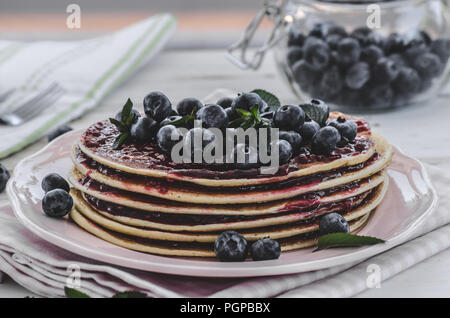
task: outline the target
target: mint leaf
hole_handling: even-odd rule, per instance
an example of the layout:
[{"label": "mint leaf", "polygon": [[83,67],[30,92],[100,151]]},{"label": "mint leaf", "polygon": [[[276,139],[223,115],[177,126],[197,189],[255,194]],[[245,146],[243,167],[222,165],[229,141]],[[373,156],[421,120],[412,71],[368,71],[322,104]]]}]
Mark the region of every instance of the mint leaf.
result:
[{"label": "mint leaf", "polygon": [[72,288],[65,286],[64,288],[65,296],[68,298],[90,298],[90,296],[84,293],[73,288]]},{"label": "mint leaf", "polygon": [[130,116],[133,106],[133,104],[130,98],[129,97],[127,101],[125,104],[122,109],[122,112],[121,117],[122,123],[126,123],[128,121],[128,117]]},{"label": "mint leaf", "polygon": [[271,109],[271,110],[275,110],[279,107],[281,106],[280,100],[273,94],[265,90],[261,89],[255,89],[250,92],[253,93],[254,93],[260,96],[267,104]]},{"label": "mint leaf", "polygon": [[117,149],[120,148],[123,143],[127,140],[130,135],[131,134],[127,132],[123,132],[125,133],[120,134],[113,144],[113,149]]},{"label": "mint leaf", "polygon": [[126,124],[123,123],[118,121],[117,120],[113,118],[109,118],[110,122],[115,125],[120,132],[125,132],[129,131],[128,125],[127,127]]},{"label": "mint leaf", "polygon": [[328,248],[341,247],[358,247],[368,245],[372,245],[386,242],[383,240],[375,237],[367,236],[361,236],[345,233],[334,233],[330,234],[327,234],[319,237],[318,242],[318,247],[313,251],[316,251]]},{"label": "mint leaf", "polygon": [[147,298],[147,295],[144,293],[136,291],[123,291],[125,292],[120,292],[112,296],[112,298]]},{"label": "mint leaf", "polygon": [[299,105],[310,119],[318,123],[321,127],[325,126],[326,122],[328,118],[328,112],[323,109],[317,106],[307,103]]}]

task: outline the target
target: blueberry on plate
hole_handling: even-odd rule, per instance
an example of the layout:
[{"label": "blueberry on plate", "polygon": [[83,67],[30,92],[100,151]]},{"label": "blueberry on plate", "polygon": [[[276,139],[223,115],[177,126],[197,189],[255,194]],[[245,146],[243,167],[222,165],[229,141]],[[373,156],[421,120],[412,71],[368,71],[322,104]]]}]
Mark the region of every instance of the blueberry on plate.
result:
[{"label": "blueberry on plate", "polygon": [[361,52],[361,48],[359,43],[356,39],[349,37],[345,38],[343,38],[339,43],[337,50],[337,51],[339,55],[340,63],[344,64],[345,65],[350,65],[355,63],[359,60]]},{"label": "blueberry on plate", "polygon": [[167,97],[167,96],[160,92],[155,91],[149,94],[145,97],[143,101],[144,109],[146,116],[152,118],[158,122],[160,122],[170,115],[172,112],[172,107],[171,103]]},{"label": "blueberry on plate", "polygon": [[182,116],[177,115],[173,115],[164,119],[160,124],[161,127],[166,125],[170,125],[179,120],[182,119]]},{"label": "blueberry on plate", "polygon": [[279,134],[279,139],[286,140],[292,146],[293,152],[294,153],[298,153],[299,150],[303,142],[302,137],[298,132],[294,131],[280,131]]},{"label": "blueberry on plate", "polygon": [[360,57],[361,61],[368,63],[370,66],[374,66],[379,59],[384,56],[384,54],[383,50],[379,47],[375,45],[370,45],[368,46],[363,48],[361,52],[361,56]]},{"label": "blueberry on plate", "polygon": [[327,43],[319,38],[311,37],[306,40],[304,47],[304,59],[313,70],[318,71],[322,70],[328,65],[329,59],[329,55],[330,51]]},{"label": "blueberry on plate", "polygon": [[266,109],[267,105],[258,94],[254,93],[243,93],[237,96],[234,100],[231,107],[235,110],[239,109],[250,111],[253,107],[257,105],[260,112],[261,114]]},{"label": "blueberry on plate", "polygon": [[278,259],[281,253],[281,248],[279,243],[275,240],[268,238],[264,238],[259,240],[258,240],[253,243],[250,248],[250,255],[254,261],[258,261]]},{"label": "blueberry on plate", "polygon": [[311,143],[313,136],[319,131],[320,127],[320,125],[316,122],[312,120],[309,120],[304,123],[297,131],[299,132],[302,137],[304,143],[306,144]]},{"label": "blueberry on plate", "polygon": [[358,62],[350,67],[347,71],[345,78],[345,82],[348,87],[352,89],[359,89],[362,87],[369,81],[370,77],[370,69],[369,64],[368,64],[364,62]]},{"label": "blueberry on plate", "polygon": [[304,54],[303,48],[299,46],[292,46],[288,48],[287,56],[287,60],[289,65],[292,65],[296,62],[302,59]]},{"label": "blueberry on plate", "polygon": [[130,134],[133,139],[138,142],[147,142],[154,138],[158,129],[159,125],[156,121],[149,117],[139,117],[137,121],[137,122],[132,125],[130,130]]},{"label": "blueberry on plate", "polygon": [[198,99],[194,98],[184,98],[177,104],[176,109],[180,116],[190,115],[191,114],[194,108],[198,110],[203,107],[203,105]]},{"label": "blueberry on plate", "polygon": [[425,53],[425,54],[418,56],[414,61],[412,65],[417,71],[421,77],[425,80],[438,76],[442,73],[443,69],[443,65],[439,57],[432,53]]},{"label": "blueberry on plate", "polygon": [[417,71],[411,68],[407,67],[402,67],[397,77],[396,81],[393,82],[393,86],[395,90],[398,94],[403,95],[410,96],[416,94],[420,90],[421,84],[421,79]]},{"label": "blueberry on plate", "polygon": [[181,141],[183,137],[179,129],[172,125],[166,125],[162,127],[161,127],[158,132],[156,136],[156,138],[158,145],[161,149],[167,153],[170,153],[174,145]]},{"label": "blueberry on plate", "polygon": [[73,130],[73,128],[67,125],[63,125],[58,127],[57,128],[49,133],[47,137],[48,137],[48,142],[49,142],[62,135],[68,132]]},{"label": "blueberry on plate", "polygon": [[5,189],[7,183],[10,177],[10,174],[8,170],[1,164],[0,165],[0,193],[2,193]]},{"label": "blueberry on plate", "polygon": [[280,130],[284,130],[288,131],[290,130],[294,130],[300,127],[304,123],[305,119],[305,114],[302,108],[297,105],[285,105],[280,107],[275,111],[273,119],[274,123]]},{"label": "blueberry on plate", "polygon": [[287,141],[282,139],[278,139],[271,142],[270,147],[271,151],[273,151],[273,149],[278,149],[278,151],[279,165],[283,165],[289,162],[293,154],[293,150],[291,144]]},{"label": "blueberry on plate", "polygon": [[374,78],[380,83],[387,83],[392,81],[395,80],[399,73],[400,67],[395,61],[390,59],[390,58],[383,57],[378,60],[374,68]]},{"label": "blueberry on plate", "polygon": [[192,162],[199,163],[203,162],[203,151],[207,145],[215,141],[215,135],[209,130],[205,128],[196,127],[189,130],[184,138],[183,143],[183,149],[190,149],[190,153],[184,154],[183,155],[185,162]]},{"label": "blueberry on plate", "polygon": [[220,99],[219,99],[216,104],[220,106],[225,109],[230,108],[234,100],[234,98],[228,97],[224,97]]},{"label": "blueberry on plate", "polygon": [[55,217],[62,217],[69,213],[73,206],[73,199],[67,191],[60,189],[55,189],[46,193],[42,201],[42,206],[43,210],[48,216]]},{"label": "blueberry on plate", "polygon": [[225,231],[218,236],[215,242],[214,246],[214,250],[217,257],[220,261],[227,262],[237,262],[244,261],[247,256],[248,252],[248,245],[247,241],[243,236],[238,233],[234,231]]},{"label": "blueberry on plate", "polygon": [[239,143],[234,148],[230,155],[230,158],[229,162],[234,162],[235,166],[239,169],[250,169],[258,166],[258,153],[257,149],[256,149],[251,146],[245,144]]},{"label": "blueberry on plate", "polygon": [[[132,109],[132,113],[134,114],[133,123],[134,123],[139,119],[137,118],[142,116],[141,115],[138,110]],[[120,111],[115,115],[115,119],[120,122],[122,121],[122,111]]]},{"label": "blueberry on plate", "polygon": [[433,41],[432,42],[430,46],[431,48],[431,52],[437,55],[441,60],[443,64],[447,63],[448,60],[450,56],[450,39],[437,39]]},{"label": "blueberry on plate", "polygon": [[339,131],[335,128],[331,126],[327,126],[322,128],[313,136],[312,143],[312,152],[316,154],[323,155],[329,155],[334,151],[336,147],[338,142],[340,142],[341,138]]},{"label": "blueberry on plate", "polygon": [[320,236],[333,233],[349,233],[350,229],[349,225],[343,216],[338,213],[330,213],[326,214],[320,218],[319,225],[319,236]]},{"label": "blueberry on plate", "polygon": [[202,125],[206,128],[223,128],[227,126],[229,121],[226,111],[220,106],[215,104],[210,104],[201,108],[196,114],[196,119],[202,121]]},{"label": "blueberry on plate", "polygon": [[55,173],[51,173],[46,175],[43,179],[41,183],[41,186],[45,193],[55,189],[60,189],[64,190],[68,193],[70,191],[70,187],[68,182],[62,177],[59,174]]},{"label": "blueberry on plate", "polygon": [[348,120],[343,117],[340,117],[332,119],[326,125],[331,126],[337,129],[342,137],[346,138],[347,140],[351,142],[356,138],[357,134],[357,127],[356,123],[352,120]]}]

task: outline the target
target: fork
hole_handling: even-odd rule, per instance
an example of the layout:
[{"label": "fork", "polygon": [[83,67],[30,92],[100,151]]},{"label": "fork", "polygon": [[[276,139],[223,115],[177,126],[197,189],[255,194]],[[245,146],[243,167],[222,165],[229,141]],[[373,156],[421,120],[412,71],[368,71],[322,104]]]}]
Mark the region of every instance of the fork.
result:
[{"label": "fork", "polygon": [[27,101],[14,110],[0,115],[0,124],[11,126],[18,126],[32,119],[37,116],[43,111],[55,103],[64,93],[63,88],[57,83],[53,83],[47,88],[41,92],[31,99]]}]

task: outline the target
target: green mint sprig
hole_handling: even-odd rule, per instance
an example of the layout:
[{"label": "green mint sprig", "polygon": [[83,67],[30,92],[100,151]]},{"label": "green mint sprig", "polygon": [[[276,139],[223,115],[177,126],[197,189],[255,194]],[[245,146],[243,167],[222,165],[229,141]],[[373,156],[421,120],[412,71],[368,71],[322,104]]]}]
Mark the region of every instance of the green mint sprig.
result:
[{"label": "green mint sprig", "polygon": [[[146,294],[141,292],[135,291],[123,291],[125,292],[120,292],[115,294],[110,298],[146,298],[147,296]],[[64,289],[66,298],[91,298],[90,296],[76,289],[65,286]]]},{"label": "green mint sprig", "polygon": [[194,107],[194,108],[190,114],[183,116],[179,119],[172,122],[169,122],[164,125],[172,125],[176,127],[180,127],[191,128],[194,126],[194,121],[196,117],[197,109],[198,111],[197,107]]},{"label": "green mint sprig", "polygon": [[245,130],[251,127],[260,128],[269,127],[269,124],[263,120],[259,111],[259,106],[255,105],[249,111],[242,109],[236,109],[236,112],[241,116],[236,119],[230,122],[229,127],[236,128],[240,127]]},{"label": "green mint sprig", "polygon": [[113,149],[117,149],[130,137],[130,133],[131,127],[135,118],[135,114],[132,112],[133,104],[129,97],[122,109],[121,116],[121,122],[113,118],[109,118],[110,122],[116,126],[120,133],[116,139],[113,145]]},{"label": "green mint sprig", "polygon": [[313,252],[328,248],[343,247],[359,247],[368,245],[372,245],[386,242],[379,238],[374,237],[370,236],[362,236],[345,233],[330,233],[332,234],[327,234],[319,237],[318,242],[318,246]]},{"label": "green mint sprig", "polygon": [[263,101],[265,101],[271,110],[274,111],[279,107],[281,106],[281,103],[277,96],[265,90],[261,89],[255,89],[250,92],[253,93],[254,93],[260,96]]}]

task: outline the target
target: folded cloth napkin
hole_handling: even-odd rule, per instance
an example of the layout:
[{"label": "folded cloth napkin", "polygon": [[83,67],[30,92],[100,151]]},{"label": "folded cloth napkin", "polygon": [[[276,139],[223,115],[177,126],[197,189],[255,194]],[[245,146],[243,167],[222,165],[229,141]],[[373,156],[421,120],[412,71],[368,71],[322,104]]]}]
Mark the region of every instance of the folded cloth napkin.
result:
[{"label": "folded cloth napkin", "polygon": [[122,82],[160,51],[169,38],[175,28],[175,19],[170,14],[160,14],[139,22],[119,31],[109,35],[87,40],[68,42],[47,41],[26,43],[7,41],[0,41],[0,78],[5,79],[0,82],[0,95],[13,90],[6,100],[0,104],[0,113],[13,110],[52,84],[56,82],[65,90],[65,94],[53,105],[36,118],[18,127],[0,126],[0,133],[2,140],[0,147],[0,158],[10,155],[43,136],[56,127],[82,115],[85,111],[93,107],[113,88]]},{"label": "folded cloth napkin", "polygon": [[431,166],[426,166],[440,197],[439,205],[429,216],[423,226],[405,243],[362,262],[349,264],[311,272],[272,277],[221,279],[197,278],[152,273],[113,266],[88,259],[59,248],[37,237],[21,225],[14,217],[8,203],[0,211],[0,269],[18,283],[36,294],[51,297],[64,296],[63,287],[68,284],[94,297],[108,297],[120,291],[133,290],[142,291],[153,297],[338,297],[354,296],[368,288],[368,266],[373,263],[379,266],[381,282],[417,263],[450,247],[450,195],[446,190],[450,180],[449,171]]}]

